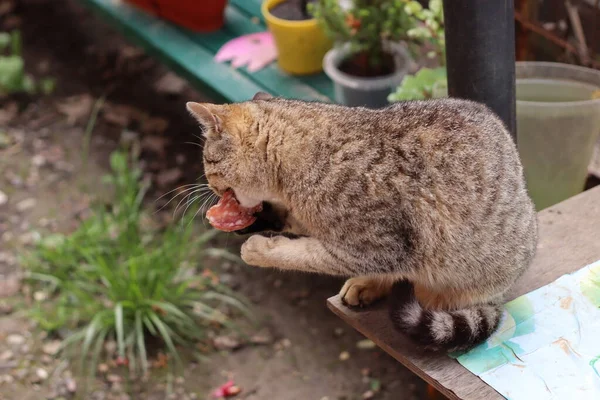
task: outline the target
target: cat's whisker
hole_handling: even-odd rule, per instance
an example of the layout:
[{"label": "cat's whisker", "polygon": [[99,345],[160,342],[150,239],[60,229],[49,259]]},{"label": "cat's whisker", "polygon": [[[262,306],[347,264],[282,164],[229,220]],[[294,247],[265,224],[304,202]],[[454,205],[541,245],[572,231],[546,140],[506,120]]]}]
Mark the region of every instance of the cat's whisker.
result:
[{"label": "cat's whisker", "polygon": [[186,205],[182,216],[182,220],[186,219],[185,218],[186,213],[189,208],[194,202],[200,198],[201,198],[201,195],[200,195],[192,198],[186,202]]},{"label": "cat's whisker", "polygon": [[[204,215],[208,209],[212,206],[215,201],[219,199],[217,195],[213,193],[212,195],[208,197],[205,201],[198,209],[194,215],[192,219],[192,221],[195,219],[198,214]],[[203,225],[206,229],[206,219],[202,217]]]},{"label": "cat's whisker", "polygon": [[193,142],[185,142],[185,144],[189,144],[194,145],[198,147],[203,148],[203,145],[199,143]]},{"label": "cat's whisker", "polygon": [[203,191],[207,190],[205,188],[201,188],[196,185],[193,185],[195,186],[186,189],[180,192],[175,195],[165,204],[157,210],[154,212],[156,213],[162,210],[170,204],[173,200],[182,195],[193,190]]},{"label": "cat's whisker", "polygon": [[174,213],[173,211],[173,216],[174,218],[177,213],[177,211],[182,203],[188,199],[196,193],[200,192],[200,188],[189,193],[181,199],[175,208]]},{"label": "cat's whisker", "polygon": [[[168,195],[176,191],[187,187],[189,190],[189,187],[196,187],[200,185],[195,183],[194,184],[190,184],[182,185],[176,188],[165,193],[156,199],[155,202],[159,201],[159,200]],[[182,193],[186,191],[181,192]]]}]

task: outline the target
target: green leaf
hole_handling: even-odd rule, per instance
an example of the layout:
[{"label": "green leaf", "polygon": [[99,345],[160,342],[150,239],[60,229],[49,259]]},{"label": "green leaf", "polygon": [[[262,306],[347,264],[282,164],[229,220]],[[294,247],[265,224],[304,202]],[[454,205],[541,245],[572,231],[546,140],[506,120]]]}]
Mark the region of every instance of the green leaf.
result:
[{"label": "green leaf", "polygon": [[123,312],[123,307],[122,303],[116,303],[114,310],[115,324],[117,335],[117,341],[119,356],[124,357],[125,355],[124,335]]},{"label": "green leaf", "polygon": [[141,362],[143,372],[145,373],[148,369],[148,362],[146,348],[145,344],[145,340],[141,310],[136,310],[135,317],[135,329],[137,337],[136,341]]},{"label": "green leaf", "polygon": [[433,91],[435,87],[446,80],[446,72],[445,68],[437,68],[435,69],[423,68],[414,75],[409,75],[405,76],[401,84],[396,91],[389,96],[389,101],[416,100],[420,100],[430,98],[433,96]]},{"label": "green leaf", "polygon": [[52,78],[44,78],[39,81],[39,85],[41,92],[45,95],[49,95],[53,93],[56,88],[56,80]]},{"label": "green leaf", "polygon": [[0,51],[2,51],[8,47],[11,43],[11,35],[8,33],[4,32],[0,32]]},{"label": "green leaf", "polygon": [[9,93],[23,90],[24,66],[22,58],[15,56],[9,56],[7,57],[0,57],[0,92],[5,92]]},{"label": "green leaf", "polygon": [[428,6],[431,11],[435,14],[438,15],[442,15],[443,13],[443,5],[442,0],[430,0]]},{"label": "green leaf", "polygon": [[149,317],[159,332],[162,338],[165,342],[170,352],[179,364],[181,364],[181,360],[179,354],[176,349],[172,340],[169,330],[156,314],[152,313]]}]

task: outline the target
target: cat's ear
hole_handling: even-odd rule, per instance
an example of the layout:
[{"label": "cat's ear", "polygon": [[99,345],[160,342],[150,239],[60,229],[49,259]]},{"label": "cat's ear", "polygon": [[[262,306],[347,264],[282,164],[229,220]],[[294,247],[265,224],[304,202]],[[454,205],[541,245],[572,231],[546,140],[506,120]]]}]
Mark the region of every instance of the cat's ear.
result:
[{"label": "cat's ear", "polygon": [[188,102],[186,105],[187,110],[192,114],[205,129],[205,136],[213,135],[220,136],[223,128],[221,119],[217,113],[219,106],[207,103],[203,104],[192,102]]},{"label": "cat's ear", "polygon": [[266,100],[271,99],[274,97],[270,94],[265,92],[257,92],[254,96],[252,100]]}]

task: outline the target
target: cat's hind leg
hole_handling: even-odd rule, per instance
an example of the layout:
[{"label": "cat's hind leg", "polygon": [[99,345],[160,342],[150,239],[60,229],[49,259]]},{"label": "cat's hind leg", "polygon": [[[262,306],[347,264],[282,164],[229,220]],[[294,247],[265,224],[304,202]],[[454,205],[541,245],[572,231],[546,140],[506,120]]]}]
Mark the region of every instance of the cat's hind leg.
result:
[{"label": "cat's hind leg", "polygon": [[348,279],[343,286],[339,294],[343,303],[349,306],[367,306],[380,299],[387,296],[390,292],[396,279],[398,278],[388,275],[375,275],[371,276],[361,276]]},{"label": "cat's hind leg", "polygon": [[319,240],[309,237],[290,238],[282,236],[267,237],[259,235],[253,235],[241,247],[241,257],[248,264],[253,266],[321,273],[332,275],[353,275],[349,270],[326,249]]}]

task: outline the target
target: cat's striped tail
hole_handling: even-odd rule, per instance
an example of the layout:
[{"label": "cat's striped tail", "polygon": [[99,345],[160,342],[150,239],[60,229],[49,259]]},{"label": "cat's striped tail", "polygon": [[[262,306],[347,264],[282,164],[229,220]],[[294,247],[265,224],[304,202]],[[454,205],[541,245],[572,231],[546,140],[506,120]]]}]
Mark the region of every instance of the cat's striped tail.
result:
[{"label": "cat's striped tail", "polygon": [[502,313],[500,304],[481,304],[462,309],[450,311],[438,310],[426,310],[421,307],[414,294],[414,289],[411,283],[405,281],[396,283],[391,296],[390,316],[394,326],[418,344],[430,350],[453,352],[451,351],[467,350],[487,339],[498,327]]}]

